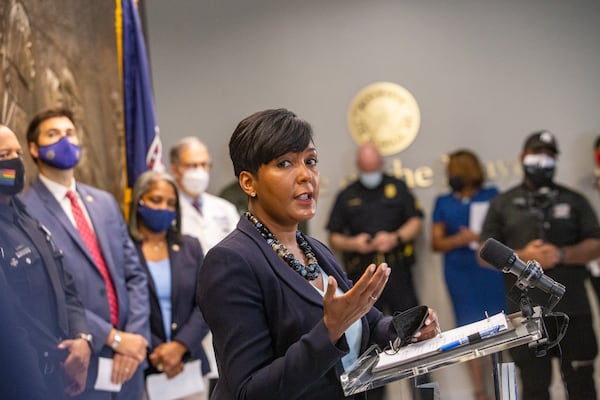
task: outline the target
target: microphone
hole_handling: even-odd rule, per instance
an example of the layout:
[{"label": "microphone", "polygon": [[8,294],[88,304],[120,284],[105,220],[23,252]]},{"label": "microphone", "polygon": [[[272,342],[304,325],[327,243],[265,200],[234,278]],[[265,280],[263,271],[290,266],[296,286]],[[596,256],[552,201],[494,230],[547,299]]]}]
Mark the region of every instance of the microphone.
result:
[{"label": "microphone", "polygon": [[561,299],[565,292],[565,286],[555,281],[544,274],[540,264],[534,260],[529,261],[525,263],[515,254],[513,250],[496,240],[490,237],[484,244],[480,252],[480,257],[487,262],[496,268],[501,270],[505,273],[511,273],[517,276],[517,286],[522,290],[529,288],[537,288],[549,294],[555,298],[554,305]]}]

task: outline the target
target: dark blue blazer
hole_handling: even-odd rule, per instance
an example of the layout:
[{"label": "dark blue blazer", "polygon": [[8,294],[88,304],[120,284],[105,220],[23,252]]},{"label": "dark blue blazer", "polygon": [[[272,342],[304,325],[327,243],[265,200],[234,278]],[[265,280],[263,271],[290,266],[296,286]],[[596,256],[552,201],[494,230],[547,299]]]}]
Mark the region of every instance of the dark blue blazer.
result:
[{"label": "dark blue blazer", "polygon": [[[175,243],[169,239],[168,249],[171,272],[171,300],[172,314],[170,323],[171,333],[171,340],[180,342],[188,348],[189,352],[183,361],[201,359],[202,374],[210,373],[210,366],[201,342],[208,333],[209,329],[195,300],[196,296],[196,281],[204,257],[200,243],[196,238],[184,235],[180,243]],[[143,254],[140,243],[136,243],[137,251],[148,280],[150,304],[151,347],[149,354],[159,345],[166,342],[166,333],[164,328],[163,319],[155,284]],[[147,372],[158,372],[150,368]]]},{"label": "dark blue blazer", "polygon": [[[199,278],[198,301],[204,316],[212,331],[220,379],[210,400],[251,399],[261,400],[276,399],[295,399],[328,400],[345,398],[338,378],[343,371],[341,359],[349,350],[344,336],[335,344],[331,343],[323,319],[323,298],[308,282],[289,267],[273,250],[249,221],[242,217],[235,231],[207,253]],[[385,345],[394,335],[390,317],[384,317],[374,307],[362,320],[362,353],[370,343]],[[351,286],[329,249],[316,239],[307,238],[325,273],[334,277],[343,291],[347,291]]]},{"label": "dark blue blazer", "polygon": [[[92,391],[97,374],[98,356],[113,358],[113,350],[104,343],[112,327],[106,292],[106,284],[77,229],[71,222],[59,203],[42,182],[38,178],[22,197],[30,213],[44,224],[51,231],[55,242],[64,254],[63,262],[65,267],[72,275],[85,310],[89,326],[94,339],[94,353],[90,362],[85,398],[87,391]],[[119,321],[116,328],[123,331],[140,334],[150,341],[149,317],[150,315],[146,275],[141,265],[134,245],[129,235],[119,207],[112,195],[107,192],[77,182],[76,189],[82,198],[92,223],[108,269],[113,280],[119,303]],[[132,379],[124,384],[118,398],[129,399],[141,399],[143,395],[143,368],[141,365]],[[111,396],[110,392],[106,392],[106,399]]]}]

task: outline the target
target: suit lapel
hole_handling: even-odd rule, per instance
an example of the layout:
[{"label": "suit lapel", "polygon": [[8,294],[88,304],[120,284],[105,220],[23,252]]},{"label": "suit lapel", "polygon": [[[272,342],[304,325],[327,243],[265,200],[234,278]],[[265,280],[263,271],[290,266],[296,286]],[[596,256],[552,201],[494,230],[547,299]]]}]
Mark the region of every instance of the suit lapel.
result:
[{"label": "suit lapel", "polygon": [[[175,311],[180,309],[179,304],[181,302],[189,301],[186,299],[181,299],[178,291],[174,289],[182,286],[182,281],[187,278],[183,273],[182,269],[176,266],[183,264],[181,247],[173,243],[168,239],[168,253],[170,262],[171,284],[172,320],[176,320],[177,316]],[[169,325],[173,321],[168,321]]]},{"label": "suit lapel", "polygon": [[142,244],[136,242],[135,244],[138,255],[140,262],[140,264],[144,270],[148,277],[148,284],[150,292],[157,300],[156,289],[153,278],[152,280],[151,278],[151,273],[143,253],[142,248],[141,249]]},{"label": "suit lapel", "polygon": [[[166,333],[164,329],[163,318],[154,280],[142,250],[142,243],[136,242],[135,244],[140,262],[140,264],[146,273],[148,286],[150,307],[151,313],[150,322],[153,329],[159,328],[162,333],[158,335],[164,342],[166,339]],[[160,323],[157,322],[154,316],[155,312],[160,315]],[[176,309],[176,304],[172,301],[172,310],[174,313]],[[172,289],[172,300],[175,294]],[[173,261],[171,261],[171,269],[172,271]],[[175,287],[172,282],[172,288]],[[171,259],[170,254],[169,257]]]},{"label": "suit lapel", "polygon": [[[289,288],[311,303],[318,306],[323,307],[323,297],[303,278],[299,274],[292,270],[288,264],[280,258],[251,223],[245,218],[241,218],[238,224],[238,228],[248,236],[260,249],[264,256],[267,260],[270,267]],[[309,286],[311,290],[307,290]]]},{"label": "suit lapel", "polygon": [[305,236],[308,242],[315,252],[315,254],[320,255],[319,260],[319,264],[326,274],[334,277],[340,289],[345,292],[349,290],[350,286],[347,282],[347,278],[339,273],[339,268],[334,267],[335,260],[333,256],[329,256],[330,252],[326,247],[316,240],[310,237]]},{"label": "suit lapel", "polygon": [[94,261],[86,245],[83,241],[79,232],[68,217],[61,206],[56,199],[43,183],[38,179],[33,183],[32,188],[37,193],[41,200],[41,204],[44,204],[49,213],[55,218],[56,218],[81,251],[89,260],[94,265]]}]

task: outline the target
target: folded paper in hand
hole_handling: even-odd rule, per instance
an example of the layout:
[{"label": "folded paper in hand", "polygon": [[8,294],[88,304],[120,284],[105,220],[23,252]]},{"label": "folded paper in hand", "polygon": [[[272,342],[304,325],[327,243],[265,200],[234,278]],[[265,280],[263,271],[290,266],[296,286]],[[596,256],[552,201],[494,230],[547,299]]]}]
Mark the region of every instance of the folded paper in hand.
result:
[{"label": "folded paper in hand", "polygon": [[504,331],[508,329],[508,323],[505,313],[498,313],[493,316],[477,322],[459,327],[442,333],[434,338],[411,344],[401,348],[394,354],[389,354],[385,352],[380,353],[378,362],[373,368],[374,372],[388,369],[440,351],[440,348],[444,345],[476,333],[496,326],[500,327],[499,331]]}]

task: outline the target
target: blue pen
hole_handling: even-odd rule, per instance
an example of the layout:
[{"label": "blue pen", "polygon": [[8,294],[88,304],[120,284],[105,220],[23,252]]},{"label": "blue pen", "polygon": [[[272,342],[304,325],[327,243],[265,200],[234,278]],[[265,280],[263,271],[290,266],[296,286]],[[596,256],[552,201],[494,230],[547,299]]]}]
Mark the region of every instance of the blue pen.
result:
[{"label": "blue pen", "polygon": [[492,336],[499,332],[502,327],[501,325],[497,325],[490,328],[481,331],[471,335],[464,337],[441,346],[439,350],[443,352],[453,349],[462,345],[467,344],[476,343],[480,341],[484,338]]}]

